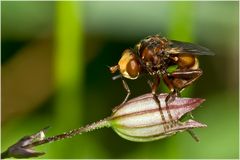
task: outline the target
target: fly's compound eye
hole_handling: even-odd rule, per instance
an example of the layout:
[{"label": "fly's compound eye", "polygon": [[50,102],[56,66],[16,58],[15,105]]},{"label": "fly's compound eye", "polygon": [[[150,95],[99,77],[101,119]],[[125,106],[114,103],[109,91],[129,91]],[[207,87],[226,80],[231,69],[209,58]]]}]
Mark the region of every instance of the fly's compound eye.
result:
[{"label": "fly's compound eye", "polygon": [[140,66],[137,60],[133,59],[129,61],[127,65],[126,71],[131,78],[132,79],[136,79],[138,76],[140,72]]},{"label": "fly's compound eye", "polygon": [[130,79],[136,79],[138,77],[140,70],[140,65],[138,61],[137,62],[137,58],[132,50],[128,49],[126,49],[123,53],[121,58],[118,63],[119,70],[120,72],[123,76],[124,77]]}]

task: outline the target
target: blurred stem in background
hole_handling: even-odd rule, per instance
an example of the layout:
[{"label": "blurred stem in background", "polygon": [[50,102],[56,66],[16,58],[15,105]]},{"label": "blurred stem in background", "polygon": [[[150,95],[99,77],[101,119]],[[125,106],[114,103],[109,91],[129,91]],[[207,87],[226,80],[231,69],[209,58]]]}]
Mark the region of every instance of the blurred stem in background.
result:
[{"label": "blurred stem in background", "polygon": [[[174,5],[174,9],[170,11],[176,11],[170,13],[170,17],[168,31],[169,35],[167,36],[171,39],[188,42],[194,42],[194,14],[193,16],[194,10],[194,3],[192,2],[186,2],[188,3],[180,2],[175,2]],[[190,97],[193,90],[193,84],[185,89],[181,94],[183,96]]]},{"label": "blurred stem in background", "polygon": [[77,125],[81,120],[81,115],[82,99],[78,99],[83,95],[82,90],[83,92],[84,61],[83,63],[83,30],[81,22],[81,17],[79,17],[79,3],[75,2],[61,2],[56,2],[56,35],[55,40],[56,44],[55,65],[55,72],[56,98],[56,104],[55,108],[56,114],[55,120],[58,125],[65,129],[69,127],[73,127]]},{"label": "blurred stem in background", "polygon": [[[65,130],[74,128],[81,125],[82,120],[83,94],[83,80],[84,72],[83,49],[83,30],[82,19],[80,11],[80,4],[76,2],[64,2],[60,1],[56,3],[56,21],[55,28],[56,26],[55,45],[55,72],[55,83],[54,81],[56,91],[54,115],[54,127],[55,131]],[[73,142],[67,141],[66,142],[57,144],[60,148],[57,147],[60,150],[56,150],[56,146],[54,148],[55,156],[62,157],[66,156],[67,157],[66,153],[73,153],[69,147],[67,148],[64,146],[69,146],[69,143],[73,144]]]}]

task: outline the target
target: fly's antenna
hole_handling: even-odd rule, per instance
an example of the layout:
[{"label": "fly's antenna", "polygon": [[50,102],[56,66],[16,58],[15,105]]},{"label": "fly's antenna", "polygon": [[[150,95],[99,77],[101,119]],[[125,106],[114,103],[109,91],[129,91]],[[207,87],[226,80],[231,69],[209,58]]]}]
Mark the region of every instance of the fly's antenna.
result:
[{"label": "fly's antenna", "polygon": [[107,66],[109,69],[111,73],[115,73],[119,68],[119,66],[117,65],[113,66]]},{"label": "fly's antenna", "polygon": [[[107,66],[109,69],[111,73],[115,73],[119,68],[119,66],[117,65],[113,66]],[[122,76],[120,73],[119,75],[117,75],[113,77],[112,76],[112,80],[115,80],[123,77]]]}]

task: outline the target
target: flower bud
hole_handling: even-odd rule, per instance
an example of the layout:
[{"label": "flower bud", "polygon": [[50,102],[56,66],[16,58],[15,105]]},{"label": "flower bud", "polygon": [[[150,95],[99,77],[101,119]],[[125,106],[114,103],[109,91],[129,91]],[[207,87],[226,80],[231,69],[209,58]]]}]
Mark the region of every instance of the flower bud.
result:
[{"label": "flower bud", "polygon": [[164,138],[189,129],[203,127],[207,126],[191,119],[187,121],[183,122],[179,120],[183,115],[193,110],[201,104],[205,100],[198,98],[184,98],[176,97],[174,101],[168,103],[169,110],[172,116],[172,120],[170,120],[166,109],[166,105],[165,100],[168,94],[161,94],[157,96],[160,102],[162,111],[165,118],[165,121],[162,120],[158,105],[153,98],[152,94],[149,93],[133,99],[128,101],[116,110],[112,115],[109,120],[113,129],[123,138],[132,141],[140,142],[144,142],[156,140]]}]

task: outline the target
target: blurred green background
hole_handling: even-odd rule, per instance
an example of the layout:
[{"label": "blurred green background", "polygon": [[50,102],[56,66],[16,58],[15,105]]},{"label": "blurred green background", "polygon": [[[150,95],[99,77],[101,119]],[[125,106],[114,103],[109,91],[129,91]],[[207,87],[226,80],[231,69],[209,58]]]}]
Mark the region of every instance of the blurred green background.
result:
[{"label": "blurred green background", "polygon": [[[200,56],[200,65],[204,72],[203,76],[188,91],[187,96],[203,98],[208,100],[199,108],[193,112],[195,119],[208,125],[208,127],[194,130],[201,140],[198,144],[186,133],[181,133],[165,139],[146,143],[137,143],[128,141],[121,138],[111,129],[102,129],[69,139],[37,147],[38,150],[48,153],[40,158],[217,158],[239,158],[239,67],[239,49],[239,21],[238,2],[121,2],[40,2],[1,2],[1,9],[1,63],[2,78],[1,115],[1,149],[4,150],[24,135],[31,134],[48,125],[52,126],[47,133],[48,136],[64,132],[101,119],[110,115],[113,107],[121,103],[126,94],[120,80],[113,81],[107,66],[115,65],[121,56],[122,51],[127,48],[132,47],[140,40],[148,35],[159,34],[168,38],[183,41],[188,41],[199,44],[208,48],[215,52],[216,56]],[[144,77],[134,81],[127,81],[132,93],[131,98],[151,91]]]}]

